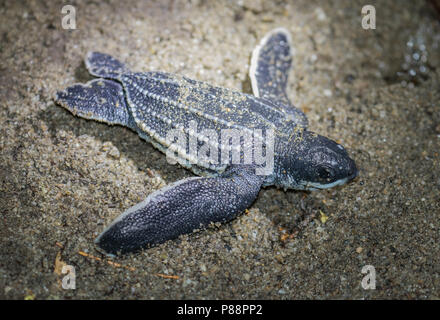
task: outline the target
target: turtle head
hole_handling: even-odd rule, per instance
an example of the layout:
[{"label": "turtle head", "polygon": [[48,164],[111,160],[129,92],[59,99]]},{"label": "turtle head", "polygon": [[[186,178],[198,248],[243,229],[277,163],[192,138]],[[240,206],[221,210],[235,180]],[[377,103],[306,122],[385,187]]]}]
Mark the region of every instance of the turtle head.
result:
[{"label": "turtle head", "polygon": [[282,187],[303,190],[308,190],[325,189],[344,184],[357,176],[358,172],[355,162],[351,159],[343,146],[327,138],[306,130],[300,130],[292,135],[287,146],[285,159],[281,165],[281,178],[279,182]]}]

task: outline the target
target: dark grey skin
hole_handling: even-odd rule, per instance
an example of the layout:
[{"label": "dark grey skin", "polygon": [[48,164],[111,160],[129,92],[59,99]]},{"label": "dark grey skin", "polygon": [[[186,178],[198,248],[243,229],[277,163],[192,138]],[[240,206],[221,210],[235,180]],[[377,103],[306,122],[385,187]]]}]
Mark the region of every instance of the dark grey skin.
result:
[{"label": "dark grey skin", "polygon": [[[214,86],[179,76],[161,72],[132,73],[121,62],[105,54],[95,52],[89,53],[86,59],[86,65],[90,73],[99,78],[86,84],[77,84],[57,93],[56,102],[76,115],[85,118],[129,127],[160,150],[166,152],[171,143],[165,139],[168,131],[188,126],[191,121],[195,121],[200,129],[212,129],[219,133],[224,129],[255,130],[274,130],[274,156],[273,171],[265,175],[256,174],[261,164],[241,162],[237,164],[205,163],[186,154],[178,154],[179,163],[201,177],[183,179],[154,193],[119,216],[96,240],[97,245],[110,254],[125,253],[158,244],[204,227],[214,222],[224,222],[233,219],[253,203],[262,187],[272,185],[286,189],[309,190],[323,189],[346,183],[356,177],[358,171],[354,162],[342,146],[329,139],[309,131],[306,115],[289,102],[286,92],[287,80],[291,65],[291,53],[290,36],[284,29],[275,29],[267,35],[253,52],[250,75],[254,96]],[[199,131],[186,133],[200,140],[205,136]]]}]

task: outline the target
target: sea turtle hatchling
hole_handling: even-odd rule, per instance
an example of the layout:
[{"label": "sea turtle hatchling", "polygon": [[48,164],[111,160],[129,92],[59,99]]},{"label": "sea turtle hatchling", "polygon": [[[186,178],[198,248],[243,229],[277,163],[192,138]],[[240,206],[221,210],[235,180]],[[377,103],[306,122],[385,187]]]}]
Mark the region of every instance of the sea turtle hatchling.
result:
[{"label": "sea turtle hatchling", "polygon": [[[56,94],[56,102],[78,116],[107,123],[129,127],[165,154],[178,141],[167,138],[168,133],[176,130],[195,142],[198,148],[207,146],[211,148],[207,155],[218,147],[220,152],[225,150],[220,138],[222,130],[234,129],[252,133],[251,146],[254,151],[258,141],[263,146],[263,139],[273,132],[273,146],[264,143],[266,156],[271,149],[273,154],[273,168],[269,173],[261,174],[257,172],[264,165],[253,157],[251,162],[244,162],[245,144],[243,139],[227,141],[228,150],[239,150],[239,161],[206,161],[190,152],[189,148],[173,149],[177,162],[200,176],[183,179],[149,195],[145,200],[124,212],[98,236],[95,242],[109,254],[132,252],[142,248],[158,244],[216,222],[223,222],[233,219],[253,203],[262,187],[274,185],[285,189],[312,190],[328,188],[346,183],[358,174],[355,163],[340,144],[308,130],[308,123],[305,114],[290,103],[286,91],[288,75],[292,63],[290,34],[284,29],[278,28],[267,34],[253,52],[249,74],[251,80],[253,95],[214,86],[184,77],[163,72],[131,72],[121,62],[106,54],[91,51],[84,61],[89,72],[99,78],[84,84],[75,84]],[[206,132],[213,132],[219,135],[209,136]],[[190,129],[195,122],[198,128]]]}]

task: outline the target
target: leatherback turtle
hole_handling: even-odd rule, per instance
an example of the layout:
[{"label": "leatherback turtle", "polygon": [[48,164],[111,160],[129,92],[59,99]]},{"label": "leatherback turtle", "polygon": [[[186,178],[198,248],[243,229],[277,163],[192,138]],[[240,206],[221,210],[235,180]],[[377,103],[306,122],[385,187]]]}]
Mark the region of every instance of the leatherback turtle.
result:
[{"label": "leatherback turtle", "polygon": [[[121,62],[106,54],[95,52],[89,53],[84,61],[90,74],[99,78],[84,84],[75,84],[56,94],[56,102],[80,117],[128,127],[167,155],[170,149],[176,161],[200,176],[180,180],[151,194],[142,202],[133,206],[123,213],[99,235],[95,242],[109,254],[132,252],[144,247],[155,245],[207,226],[211,223],[228,221],[236,217],[253,203],[262,187],[272,185],[286,189],[309,190],[323,189],[343,184],[355,177],[358,173],[355,163],[340,144],[308,130],[308,122],[305,114],[290,103],[286,91],[288,76],[292,63],[290,34],[284,29],[278,28],[268,33],[253,51],[249,74],[254,95],[237,92],[164,72],[131,72]],[[169,132],[182,133],[199,151],[204,145],[209,160],[189,150],[191,143],[179,144],[176,137],[169,139]],[[243,134],[238,140],[231,135],[224,138],[223,133],[237,130]],[[257,145],[267,157],[258,162],[255,156]],[[227,161],[216,161],[218,154],[227,150]],[[273,157],[271,170],[259,170],[271,162],[270,153]],[[250,152],[253,156],[246,161],[246,155]],[[238,157],[232,157],[234,149]]]}]

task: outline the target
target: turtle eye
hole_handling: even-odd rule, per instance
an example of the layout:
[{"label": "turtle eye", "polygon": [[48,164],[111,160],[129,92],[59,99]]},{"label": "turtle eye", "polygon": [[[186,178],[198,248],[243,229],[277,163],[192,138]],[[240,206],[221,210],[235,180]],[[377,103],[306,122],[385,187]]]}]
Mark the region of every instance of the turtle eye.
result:
[{"label": "turtle eye", "polygon": [[333,170],[331,168],[327,167],[319,167],[317,171],[318,175],[321,180],[327,181],[331,181],[331,180],[334,176]]}]

